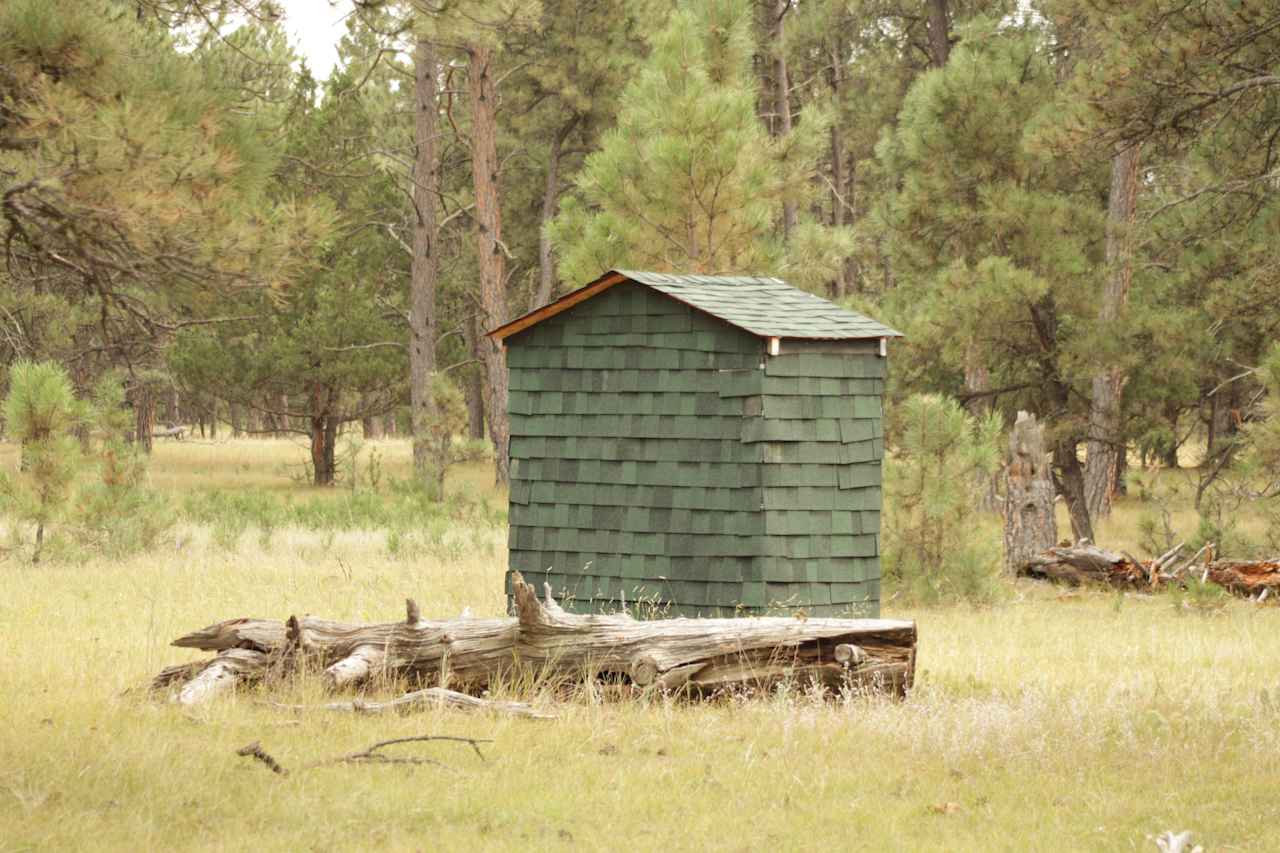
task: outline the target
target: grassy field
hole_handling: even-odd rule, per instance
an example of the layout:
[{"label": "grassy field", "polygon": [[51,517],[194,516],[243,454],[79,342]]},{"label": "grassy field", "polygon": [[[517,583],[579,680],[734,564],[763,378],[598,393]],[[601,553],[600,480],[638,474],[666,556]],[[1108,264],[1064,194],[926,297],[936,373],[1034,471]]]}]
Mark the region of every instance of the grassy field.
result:
[{"label": "grassy field", "polygon": [[[607,702],[588,690],[557,707],[558,721],[534,722],[437,712],[385,719],[291,712],[265,706],[250,692],[188,714],[132,691],[163,666],[192,657],[166,643],[183,632],[230,616],[307,612],[345,619],[394,619],[411,593],[429,617],[500,614],[505,533],[499,525],[449,531],[454,547],[391,550],[384,530],[325,532],[291,528],[221,544],[203,527],[186,523],[153,552],[126,560],[40,565],[1,561],[0,630],[0,851],[64,849],[137,850],[570,849],[761,850],[1155,850],[1151,835],[1190,828],[1207,850],[1280,850],[1280,609],[1235,602],[1207,614],[1175,609],[1169,598],[1064,592],[1019,583],[1000,606],[907,609],[890,600],[885,615],[918,619],[921,634],[917,688],[904,702],[822,699],[793,693],[704,704]],[[283,467],[302,453],[288,442],[238,441],[219,444],[166,444],[157,449],[153,481],[176,496],[196,489],[249,487],[308,497]],[[356,750],[386,738],[427,734],[485,737],[486,761],[453,744],[409,745],[402,753],[434,757],[448,766],[338,766],[277,777],[234,751],[256,739],[287,767]],[[452,487],[497,501],[483,465],[459,470]],[[1134,534],[1136,509],[1125,503],[1100,540]],[[391,441],[378,444],[389,472],[407,467],[407,447]],[[290,688],[297,702],[320,701],[312,683]]]}]

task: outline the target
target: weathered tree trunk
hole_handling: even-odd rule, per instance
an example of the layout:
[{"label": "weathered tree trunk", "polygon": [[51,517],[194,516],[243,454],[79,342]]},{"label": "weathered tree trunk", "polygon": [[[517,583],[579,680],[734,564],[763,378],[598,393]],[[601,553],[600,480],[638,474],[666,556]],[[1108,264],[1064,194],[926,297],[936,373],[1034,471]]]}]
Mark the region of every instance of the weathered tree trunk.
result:
[{"label": "weathered tree trunk", "polygon": [[[486,331],[496,328],[507,320],[505,268],[499,186],[499,166],[496,147],[496,94],[493,76],[493,50],[486,45],[474,44],[468,47],[470,58],[468,83],[472,112],[471,142],[481,306]],[[507,411],[508,381],[504,350],[499,342],[481,336],[479,343],[486,376],[484,405],[490,436],[495,448],[495,482],[505,486],[509,480],[509,428]]]},{"label": "weathered tree trunk", "polygon": [[[791,0],[774,0],[772,38],[776,109],[778,117],[777,128],[779,136],[788,136],[793,128],[791,108],[790,87],[785,45],[785,18],[791,6]],[[789,243],[796,228],[798,219],[797,206],[794,200],[783,199],[783,243]]]},{"label": "weathered tree trunk", "polygon": [[[837,106],[837,117],[833,121],[829,132],[832,173],[831,200],[832,208],[831,223],[837,230],[845,225],[847,200],[845,182],[843,129],[840,124],[838,110],[841,103],[844,77],[842,50],[838,39],[833,39],[828,46],[829,69],[828,74],[833,100]],[[850,282],[848,262],[844,261],[838,266],[834,283],[834,295],[837,300],[842,299],[848,294]]]},{"label": "weathered tree trunk", "polygon": [[327,415],[315,415],[310,418],[310,448],[313,471],[313,484],[317,486],[330,486],[334,484],[336,475],[335,449],[337,428],[337,420]]},{"label": "weathered tree trunk", "polygon": [[[465,387],[465,394],[468,411],[468,437],[474,440],[483,440],[486,434],[485,428],[484,378],[483,369],[478,370],[468,368],[466,372]],[[478,328],[478,319],[467,322],[465,326],[469,350],[475,359],[481,360],[480,343],[481,334]]]},{"label": "weathered tree trunk", "polygon": [[1078,541],[1084,540],[1093,541],[1094,535],[1091,518],[1088,513],[1085,495],[1083,470],[1078,458],[1077,443],[1073,437],[1064,437],[1058,439],[1054,444],[1052,455],[1054,471],[1055,488],[1063,497],[1069,512],[1074,538]]},{"label": "weathered tree trunk", "polygon": [[233,438],[238,438],[242,436],[244,432],[244,409],[242,405],[238,403],[229,403],[229,419]]},{"label": "weathered tree trunk", "polygon": [[[972,416],[977,419],[985,418],[991,410],[991,398],[987,393],[991,390],[990,372],[980,358],[975,347],[971,345],[966,349],[965,378],[965,391],[970,394],[965,407]],[[980,509],[986,512],[997,512],[1000,507],[997,486],[998,472],[989,475],[980,473],[976,476],[974,487]]]},{"label": "weathered tree trunk", "polygon": [[539,244],[539,284],[530,310],[546,305],[551,300],[555,279],[555,261],[548,228],[557,211],[559,192],[559,169],[563,145],[581,118],[574,114],[559,128],[552,140],[549,151],[540,221]]},{"label": "weathered tree trunk", "polygon": [[140,381],[133,387],[132,392],[135,420],[135,441],[144,453],[151,454],[153,446],[153,434],[155,426],[155,399],[151,388],[144,381]]},{"label": "weathered tree trunk", "polygon": [[1043,426],[1038,425],[1034,415],[1020,411],[1010,435],[1004,506],[1004,536],[1006,568],[1012,574],[1036,555],[1054,546],[1057,540],[1057,532],[1050,456],[1045,447]]},{"label": "weathered tree trunk", "polygon": [[951,47],[950,41],[948,0],[928,0],[929,4],[928,37],[929,35],[930,64],[935,68],[943,68],[948,61]]},{"label": "weathered tree trunk", "polygon": [[[1138,185],[1139,148],[1132,146],[1113,156],[1106,233],[1107,280],[1099,307],[1098,324],[1102,330],[1114,329],[1124,316],[1132,278],[1132,235]],[[1085,491],[1090,518],[1094,520],[1109,516],[1117,482],[1117,459],[1126,450],[1121,434],[1120,408],[1122,391],[1127,378],[1119,365],[1111,365],[1101,370],[1092,380],[1089,439],[1086,450]]]},{"label": "weathered tree trunk", "polygon": [[416,149],[413,195],[416,216],[414,224],[410,308],[410,395],[413,453],[416,476],[426,478],[432,466],[430,434],[438,415],[433,385],[435,380],[437,327],[436,306],[439,260],[437,249],[438,232],[437,201],[439,174],[437,135],[438,118],[437,63],[433,44],[419,37],[415,51],[415,135]]},{"label": "weathered tree trunk", "polygon": [[541,603],[533,587],[514,577],[515,618],[425,621],[411,599],[405,622],[353,625],[306,617],[277,621],[241,618],[219,623],[175,640],[174,646],[219,652],[210,662],[168,668],[152,682],[159,688],[182,684],[176,701],[194,705],[235,684],[248,682],[303,662],[320,669],[329,686],[342,687],[388,677],[477,692],[514,672],[533,673],[545,679],[574,681],[599,676],[627,681],[641,688],[709,690],[766,686],[788,679],[902,694],[913,684],[916,635],[914,622],[877,619],[780,618],[636,620],[627,615],[591,616],[566,614],[549,596]]},{"label": "weathered tree trunk", "polygon": [[382,416],[382,427],[383,435],[387,437],[394,437],[398,434],[396,418],[396,413],[393,411]]},{"label": "weathered tree trunk", "polygon": [[375,440],[381,437],[381,421],[379,417],[375,416],[367,416],[361,419],[361,425],[362,437],[366,440]]}]

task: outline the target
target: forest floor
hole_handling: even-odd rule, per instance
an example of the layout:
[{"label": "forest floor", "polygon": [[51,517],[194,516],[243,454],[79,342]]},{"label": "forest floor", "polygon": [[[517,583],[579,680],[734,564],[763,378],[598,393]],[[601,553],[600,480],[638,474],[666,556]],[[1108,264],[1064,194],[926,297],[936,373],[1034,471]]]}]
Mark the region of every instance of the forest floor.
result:
[{"label": "forest floor", "polygon": [[[887,602],[884,615],[918,619],[920,640],[916,688],[905,701],[823,699],[787,691],[752,700],[612,702],[589,689],[553,705],[560,718],[544,723],[440,711],[386,718],[286,711],[261,704],[252,692],[186,712],[135,691],[163,666],[196,656],[167,646],[173,637],[223,618],[308,613],[349,620],[396,620],[411,593],[427,618],[501,614],[505,530],[491,520],[470,522],[413,548],[391,548],[386,531],[289,528],[219,540],[206,525],[182,522],[161,548],[126,560],[33,565],[1,560],[0,633],[0,851],[92,848],[96,850],[608,849],[731,850],[1156,850],[1152,837],[1166,830],[1191,830],[1208,851],[1280,849],[1280,608],[1233,601],[1204,611],[1176,607],[1171,597],[1058,590],[1020,581],[1000,605],[915,608]],[[261,489],[310,498],[282,466],[302,455],[293,443],[264,441],[158,445],[153,480],[177,496],[202,488]],[[234,752],[255,739],[287,768],[359,750],[385,739],[429,734],[484,738],[484,760],[456,743],[409,744],[399,754],[432,757],[445,765],[333,765],[280,777]],[[459,469],[452,487],[500,503],[484,465]],[[1101,542],[1127,548],[1138,510],[1125,501]],[[379,442],[391,474],[408,466],[403,442]],[[320,702],[313,682],[286,689],[287,701]]]}]

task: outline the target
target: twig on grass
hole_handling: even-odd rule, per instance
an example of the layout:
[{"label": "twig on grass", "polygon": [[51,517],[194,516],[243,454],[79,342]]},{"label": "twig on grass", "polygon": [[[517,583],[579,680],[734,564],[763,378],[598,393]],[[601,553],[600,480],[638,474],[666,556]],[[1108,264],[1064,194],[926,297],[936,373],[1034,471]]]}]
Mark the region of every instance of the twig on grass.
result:
[{"label": "twig on grass", "polygon": [[[455,769],[435,759],[410,756],[390,756],[377,751],[386,747],[403,743],[439,741],[468,744],[482,761],[487,760],[480,748],[480,744],[493,742],[491,740],[454,736],[423,735],[391,739],[378,742],[364,750],[313,762],[303,765],[299,769],[306,770],[338,764],[364,763],[430,765],[451,770]],[[251,757],[267,766],[274,773],[285,776],[290,774],[273,756],[263,750],[259,741],[255,741],[237,750],[237,756]]]},{"label": "twig on grass", "polygon": [[279,775],[288,775],[288,771],[281,765],[269,754],[262,749],[259,741],[255,741],[237,750],[237,755],[244,757],[251,757],[263,763],[273,772]]},{"label": "twig on grass", "polygon": [[554,714],[542,712],[525,703],[490,700],[476,697],[444,688],[427,688],[408,693],[394,699],[383,702],[368,701],[359,699],[327,703],[314,706],[270,702],[264,703],[270,706],[295,711],[321,710],[365,714],[374,714],[394,711],[405,713],[443,707],[467,711],[483,711],[526,719],[556,719]]}]

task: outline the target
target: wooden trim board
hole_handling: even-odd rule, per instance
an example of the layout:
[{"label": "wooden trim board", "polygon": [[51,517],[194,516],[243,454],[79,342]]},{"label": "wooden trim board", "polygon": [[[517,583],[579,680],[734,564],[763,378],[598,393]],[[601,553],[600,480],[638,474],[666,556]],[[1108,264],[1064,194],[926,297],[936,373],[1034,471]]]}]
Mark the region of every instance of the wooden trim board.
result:
[{"label": "wooden trim board", "polygon": [[546,305],[488,332],[487,336],[501,343],[508,337],[571,308],[628,279],[624,276],[615,272],[607,275]]}]

